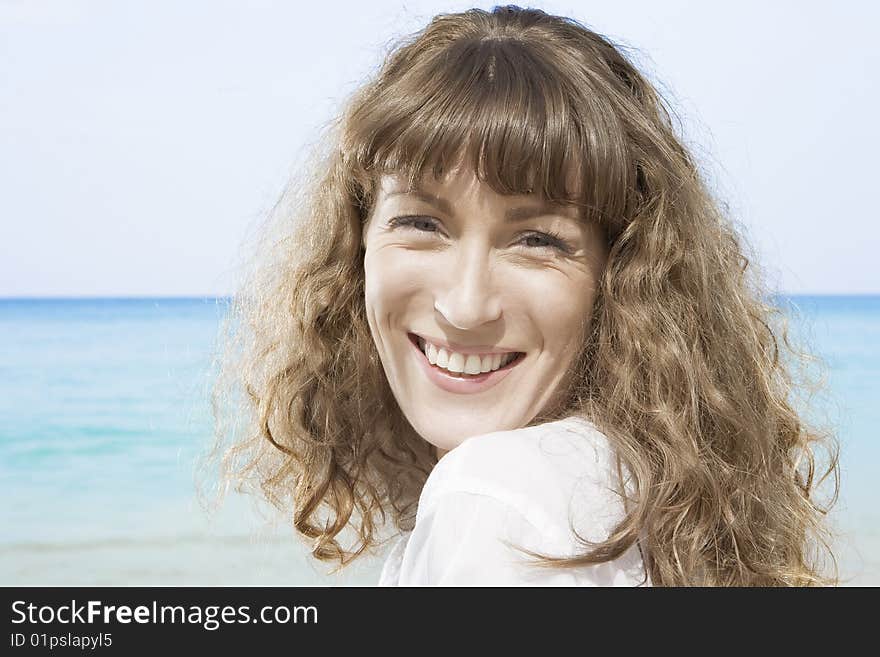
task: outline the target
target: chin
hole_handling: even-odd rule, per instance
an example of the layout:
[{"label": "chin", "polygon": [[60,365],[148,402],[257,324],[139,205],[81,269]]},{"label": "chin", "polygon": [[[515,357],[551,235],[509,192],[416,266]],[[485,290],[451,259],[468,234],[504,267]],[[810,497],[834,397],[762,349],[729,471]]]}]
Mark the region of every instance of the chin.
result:
[{"label": "chin", "polygon": [[475,417],[471,413],[467,417],[459,418],[458,421],[450,421],[448,417],[442,418],[421,418],[421,422],[412,424],[421,437],[429,443],[443,450],[450,451],[472,437],[489,433],[513,429],[526,424],[512,424],[508,422],[495,421],[491,419]]},{"label": "chin", "polygon": [[447,436],[430,436],[425,438],[426,442],[436,448],[445,452],[448,452],[453,450],[466,440],[459,437]]}]

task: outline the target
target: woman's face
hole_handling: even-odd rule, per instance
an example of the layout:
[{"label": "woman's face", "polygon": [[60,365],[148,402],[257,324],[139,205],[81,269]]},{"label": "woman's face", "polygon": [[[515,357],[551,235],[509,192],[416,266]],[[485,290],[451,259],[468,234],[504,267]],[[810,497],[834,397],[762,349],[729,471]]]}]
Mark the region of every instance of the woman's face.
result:
[{"label": "woman's face", "polygon": [[533,196],[501,196],[469,172],[457,169],[442,181],[430,181],[410,190],[401,178],[384,176],[364,231],[365,255],[365,302],[370,329],[392,392],[411,426],[442,454],[474,435],[526,426],[563,389],[566,370],[580,351],[607,251],[599,228],[582,222],[575,207],[549,206]]}]

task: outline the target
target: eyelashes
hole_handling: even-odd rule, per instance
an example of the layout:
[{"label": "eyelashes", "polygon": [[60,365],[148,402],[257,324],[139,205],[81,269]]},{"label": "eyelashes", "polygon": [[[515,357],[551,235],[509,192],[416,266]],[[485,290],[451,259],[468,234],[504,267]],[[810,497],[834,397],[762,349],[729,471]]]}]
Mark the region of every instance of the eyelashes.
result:
[{"label": "eyelashes", "polygon": [[[552,231],[529,231],[521,236],[520,241],[527,249],[552,250],[568,255],[574,252],[575,248],[562,236]],[[427,234],[440,232],[438,224],[433,218],[417,215],[397,216],[389,220],[388,225],[392,228],[403,227]],[[526,244],[530,240],[537,240],[545,242],[545,244]]]},{"label": "eyelashes", "polygon": [[[389,226],[395,228],[393,227],[405,226],[413,228],[422,232],[438,232],[435,230],[430,230],[438,228],[436,222],[429,218],[420,216],[399,216],[389,220]],[[416,226],[420,224],[429,227],[428,231]]]}]

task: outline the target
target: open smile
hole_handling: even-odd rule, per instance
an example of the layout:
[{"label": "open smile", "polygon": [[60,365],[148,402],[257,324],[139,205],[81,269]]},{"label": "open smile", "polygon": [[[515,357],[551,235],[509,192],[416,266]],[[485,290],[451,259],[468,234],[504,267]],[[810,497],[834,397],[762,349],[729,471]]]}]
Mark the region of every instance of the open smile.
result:
[{"label": "open smile", "polygon": [[[459,394],[471,394],[481,392],[495,386],[526,358],[526,354],[522,352],[514,352],[513,356],[501,357],[503,364],[499,364],[497,369],[476,374],[468,374],[464,372],[454,372],[430,362],[420,343],[425,343],[417,334],[408,333],[407,337],[413,348],[420,367],[431,382],[444,391]],[[469,362],[475,370],[476,359]],[[461,368],[462,364],[460,360],[454,367]],[[484,360],[488,368],[493,365]]]}]

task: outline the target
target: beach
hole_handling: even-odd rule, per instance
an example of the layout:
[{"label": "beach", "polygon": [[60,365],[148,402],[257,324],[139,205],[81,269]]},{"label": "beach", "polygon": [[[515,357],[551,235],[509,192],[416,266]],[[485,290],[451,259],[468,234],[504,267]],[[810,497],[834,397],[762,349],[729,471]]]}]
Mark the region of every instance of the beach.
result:
[{"label": "beach", "polygon": [[[196,491],[196,471],[213,438],[209,394],[217,328],[227,306],[219,299],[71,299],[65,300],[0,300],[0,342],[6,351],[0,369],[0,490],[4,495],[0,541],[0,585],[242,585],[371,586],[377,581],[387,545],[358,560],[336,575],[328,574],[332,566],[310,558],[308,545],[296,536],[287,518],[250,497],[231,492],[216,512],[210,514]],[[819,418],[835,427],[841,444],[842,483],[839,503],[830,518],[839,535],[837,546],[843,585],[879,585],[880,581],[880,514],[876,508],[875,466],[880,462],[880,448],[874,437],[880,414],[876,400],[880,369],[880,297],[793,297],[801,317],[797,330],[806,333],[828,366],[828,393],[812,407]]]},{"label": "beach", "polygon": [[[159,526],[110,537],[90,538],[83,536],[56,541],[21,541],[0,547],[0,581],[3,585],[102,586],[372,586],[378,581],[382,557],[365,556],[338,573],[331,574],[334,564],[320,562],[308,556],[308,546],[283,525],[267,523],[254,514],[250,503],[228,504],[227,509],[212,519],[194,509],[190,515],[182,513],[171,522],[169,517]],[[241,518],[254,519],[249,532],[243,529]],[[240,528],[235,534],[229,531],[234,525]]]}]

